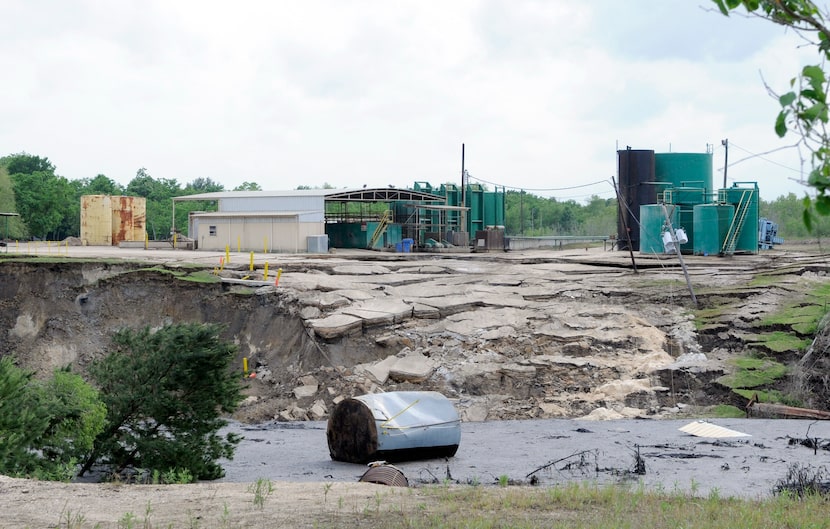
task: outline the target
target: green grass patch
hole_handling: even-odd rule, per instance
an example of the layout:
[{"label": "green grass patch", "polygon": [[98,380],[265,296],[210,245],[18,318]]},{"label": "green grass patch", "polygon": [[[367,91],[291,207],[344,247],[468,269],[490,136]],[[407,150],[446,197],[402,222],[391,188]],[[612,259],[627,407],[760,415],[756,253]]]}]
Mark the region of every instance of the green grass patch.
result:
[{"label": "green grass patch", "polygon": [[784,405],[800,407],[803,403],[799,400],[783,393],[777,390],[741,389],[733,389],[733,392],[748,400],[755,398],[759,402],[763,403],[784,404]]},{"label": "green grass patch", "polygon": [[179,279],[186,281],[209,284],[221,282],[221,278],[211,272],[205,270],[201,270],[186,275],[182,275]]},{"label": "green grass patch", "polygon": [[759,358],[743,357],[731,361],[737,368],[734,373],[722,376],[718,380],[719,383],[732,389],[750,389],[770,385],[787,374],[788,368],[784,365],[772,360]]},{"label": "green grass patch", "polygon": [[717,418],[746,418],[746,412],[738,407],[731,405],[720,404],[712,407],[704,414],[708,417]]},{"label": "green grass patch", "polygon": [[776,353],[795,352],[804,352],[810,345],[813,340],[802,338],[794,334],[778,331],[774,332],[755,335],[752,338],[753,341],[748,344],[749,346],[764,347]]}]

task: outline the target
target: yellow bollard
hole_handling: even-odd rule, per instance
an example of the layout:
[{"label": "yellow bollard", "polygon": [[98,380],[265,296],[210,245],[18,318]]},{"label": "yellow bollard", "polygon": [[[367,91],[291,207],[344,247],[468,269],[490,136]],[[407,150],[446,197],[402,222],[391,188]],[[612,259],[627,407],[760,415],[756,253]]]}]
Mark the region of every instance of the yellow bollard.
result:
[{"label": "yellow bollard", "polygon": [[275,286],[277,286],[279,285],[279,281],[282,273],[282,268],[278,268],[278,269],[275,282]]},{"label": "yellow bollard", "polygon": [[149,240],[148,233],[145,232],[145,238],[144,245],[144,249],[147,250],[149,246]]},{"label": "yellow bollard", "polygon": [[267,242],[267,237],[264,237],[263,242],[264,246],[264,252],[262,253],[268,253]]},{"label": "yellow bollard", "polygon": [[178,233],[174,232],[173,237],[173,248],[176,249],[177,241],[177,234]]},{"label": "yellow bollard", "polygon": [[243,357],[243,372],[244,376],[248,377],[248,359],[247,357]]},{"label": "yellow bollard", "polygon": [[230,249],[229,245],[226,245],[225,252],[225,262],[226,264],[230,264]]},{"label": "yellow bollard", "polygon": [[254,253],[252,250],[250,253],[250,262],[249,271],[253,271],[254,269]]},{"label": "yellow bollard", "polygon": [[267,261],[266,260],[264,267],[264,272],[263,281],[267,281],[268,279],[268,269],[269,265]]},{"label": "yellow bollard", "polygon": [[238,236],[237,241],[237,251],[238,253],[241,252],[241,236]]}]

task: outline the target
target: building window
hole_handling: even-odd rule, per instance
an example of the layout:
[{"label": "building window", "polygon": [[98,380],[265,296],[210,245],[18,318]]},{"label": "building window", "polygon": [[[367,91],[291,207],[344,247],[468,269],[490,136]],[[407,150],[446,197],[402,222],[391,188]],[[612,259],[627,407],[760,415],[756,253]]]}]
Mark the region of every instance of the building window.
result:
[{"label": "building window", "polygon": [[209,225],[209,235],[212,236],[216,236],[217,234],[217,230],[215,225],[211,225],[210,227]]}]

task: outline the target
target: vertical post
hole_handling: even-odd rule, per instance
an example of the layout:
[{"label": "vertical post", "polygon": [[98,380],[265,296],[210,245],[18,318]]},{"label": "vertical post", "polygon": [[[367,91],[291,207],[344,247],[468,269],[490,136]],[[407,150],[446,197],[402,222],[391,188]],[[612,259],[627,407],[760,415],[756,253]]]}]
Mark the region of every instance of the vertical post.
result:
[{"label": "vertical post", "polygon": [[246,378],[248,375],[248,359],[247,357],[243,357],[243,374]]},{"label": "vertical post", "polygon": [[466,182],[465,159],[465,144],[462,143],[462,158],[461,181],[461,211],[460,232],[467,232],[467,218],[465,206],[466,192]]},{"label": "vertical post", "polygon": [[275,281],[275,286],[278,286],[282,272],[282,268],[278,268]]},{"label": "vertical post", "polygon": [[665,203],[663,203],[662,207],[670,235],[675,247],[675,250],[682,268],[693,303],[697,308],[698,304],[685,263],[682,257],[680,246],[676,238],[674,230]]},{"label": "vertical post", "polygon": [[230,263],[230,246],[228,245],[226,245],[225,252],[225,263],[228,264]]},{"label": "vertical post", "polygon": [[725,149],[724,162],[724,169],[723,173],[724,175],[723,184],[723,188],[727,188],[727,180],[728,158],[728,138],[721,141]]},{"label": "vertical post", "polygon": [[241,252],[241,236],[238,235],[237,240],[237,251],[238,253]]},{"label": "vertical post", "polygon": [[627,244],[631,259],[634,272],[638,273],[635,260],[630,236],[630,232],[627,225],[626,218],[627,213],[623,211],[623,205],[621,196],[614,177],[612,175],[612,183],[614,187],[618,202],[618,210],[621,223],[626,236]]},{"label": "vertical post", "polygon": [[250,253],[250,260],[249,271],[253,271],[254,269],[254,253],[252,250]]},{"label": "vertical post", "polygon": [[266,260],[264,267],[264,271],[263,280],[266,281],[268,280],[268,272],[269,264]]},{"label": "vertical post", "polygon": [[524,189],[520,190],[520,235],[524,235],[523,211],[523,201]]}]

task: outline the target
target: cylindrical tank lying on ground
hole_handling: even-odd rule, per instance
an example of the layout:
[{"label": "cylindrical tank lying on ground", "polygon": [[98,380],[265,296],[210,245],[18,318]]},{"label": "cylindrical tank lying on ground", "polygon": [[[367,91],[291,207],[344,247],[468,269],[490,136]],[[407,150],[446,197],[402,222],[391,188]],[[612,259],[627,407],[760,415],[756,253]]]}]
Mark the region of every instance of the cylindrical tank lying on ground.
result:
[{"label": "cylindrical tank lying on ground", "polygon": [[456,452],[461,438],[460,417],[450,401],[438,392],[402,391],[374,394],[369,394],[343,400],[334,409],[330,416],[327,427],[327,436],[330,455],[333,460],[357,463],[365,463],[376,460],[398,461],[439,457],[452,457]]}]

